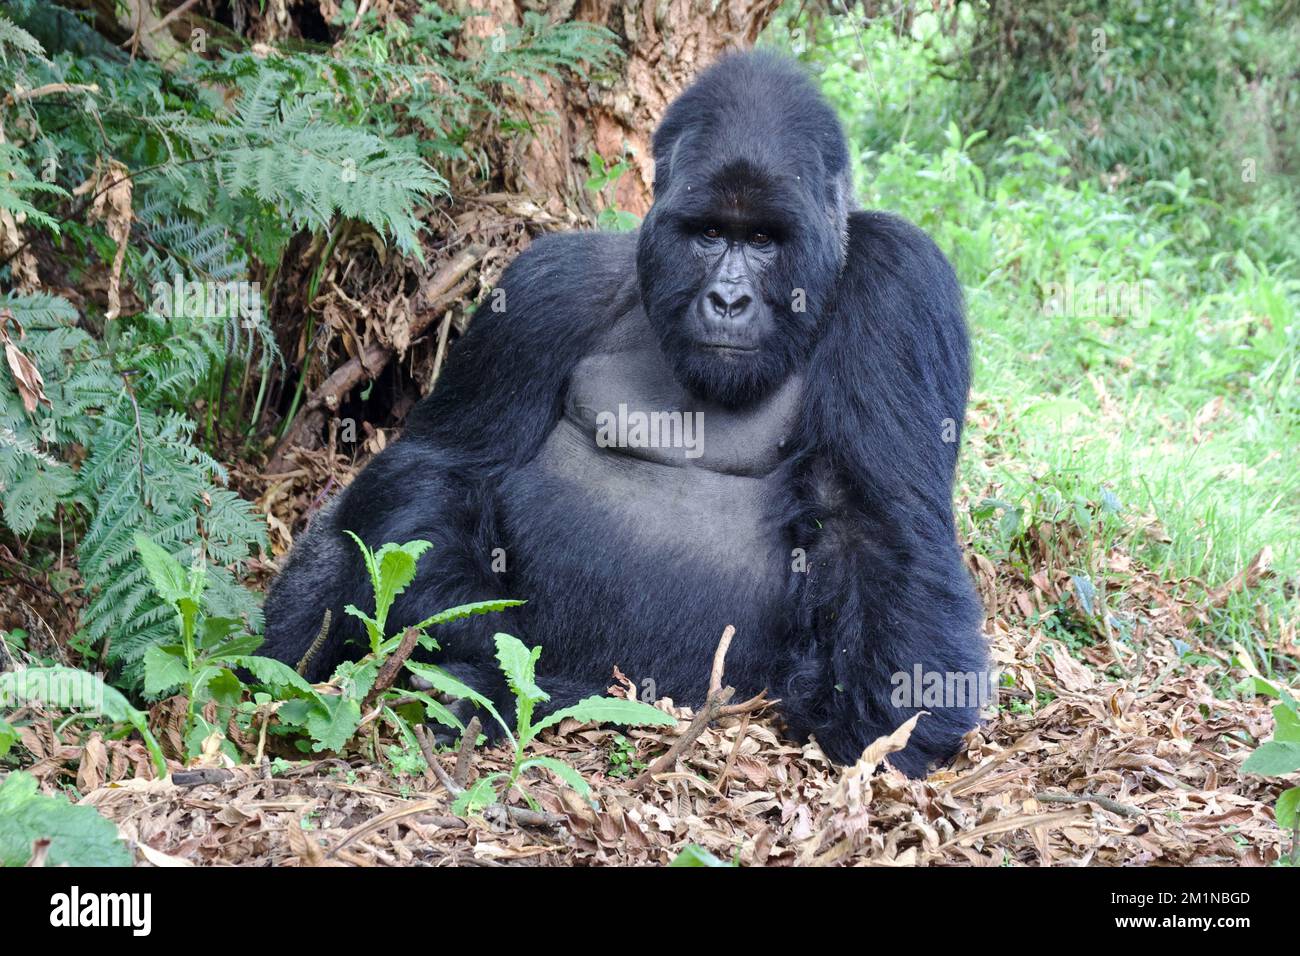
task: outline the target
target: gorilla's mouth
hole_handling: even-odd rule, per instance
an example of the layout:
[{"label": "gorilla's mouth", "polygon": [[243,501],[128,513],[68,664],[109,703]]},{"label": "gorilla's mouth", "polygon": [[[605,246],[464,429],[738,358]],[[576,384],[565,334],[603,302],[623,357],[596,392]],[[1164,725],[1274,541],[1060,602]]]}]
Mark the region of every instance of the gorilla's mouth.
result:
[{"label": "gorilla's mouth", "polygon": [[759,348],[756,346],[749,346],[730,343],[700,343],[700,348],[713,353],[724,356],[731,355],[736,355],[736,356],[758,352]]}]

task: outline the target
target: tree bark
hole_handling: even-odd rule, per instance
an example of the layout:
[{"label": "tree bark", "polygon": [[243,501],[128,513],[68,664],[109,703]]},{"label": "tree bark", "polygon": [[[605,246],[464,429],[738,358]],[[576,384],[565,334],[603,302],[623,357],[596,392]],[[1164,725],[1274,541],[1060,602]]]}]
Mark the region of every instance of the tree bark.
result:
[{"label": "tree bark", "polygon": [[[625,56],[616,67],[622,75],[614,84],[596,77],[584,83],[548,83],[535,100],[534,115],[552,114],[520,148],[522,153],[507,165],[508,187],[544,200],[557,196],[562,204],[594,217],[593,198],[583,187],[588,176],[587,155],[592,149],[611,162],[626,155],[632,170],[617,182],[613,198],[616,207],[642,216],[650,207],[653,183],[652,134],[670,101],[701,71],[726,51],[751,46],[780,5],[780,0],[573,0],[551,5],[551,16],[558,20],[582,21],[604,26],[616,34]],[[472,6],[489,11],[489,16],[472,22],[474,32],[489,36],[504,24],[519,24],[524,10],[536,7],[526,0],[474,0]]]}]

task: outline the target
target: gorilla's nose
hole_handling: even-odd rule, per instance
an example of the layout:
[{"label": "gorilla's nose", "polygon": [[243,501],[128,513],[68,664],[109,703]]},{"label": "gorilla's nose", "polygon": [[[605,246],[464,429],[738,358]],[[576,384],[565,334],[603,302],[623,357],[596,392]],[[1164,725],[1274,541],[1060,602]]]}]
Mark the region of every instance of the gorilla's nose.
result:
[{"label": "gorilla's nose", "polygon": [[717,322],[723,322],[729,324],[742,324],[748,320],[753,300],[747,289],[742,286],[725,286],[720,283],[714,285],[707,293],[707,318]]}]

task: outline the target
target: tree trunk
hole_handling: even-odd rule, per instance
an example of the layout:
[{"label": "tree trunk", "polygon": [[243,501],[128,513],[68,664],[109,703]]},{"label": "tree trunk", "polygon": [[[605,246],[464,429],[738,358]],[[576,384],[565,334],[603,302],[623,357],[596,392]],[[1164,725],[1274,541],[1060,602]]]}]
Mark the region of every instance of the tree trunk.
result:
[{"label": "tree trunk", "polygon": [[[561,204],[594,217],[592,198],[583,188],[588,175],[587,155],[593,150],[609,161],[627,157],[632,171],[617,182],[613,198],[616,207],[642,216],[650,207],[653,182],[652,133],[670,101],[701,71],[727,50],[750,46],[779,7],[781,0],[676,0],[573,0],[552,5],[552,18],[588,22],[608,28],[617,35],[625,57],[615,66],[622,74],[616,82],[548,83],[537,99],[529,98],[536,114],[553,114],[521,147],[521,154],[507,164],[508,186],[543,200],[557,198]],[[523,10],[536,7],[527,0],[476,0],[468,6],[487,10],[490,16],[471,22],[474,33],[491,36],[502,24],[520,24]]]}]

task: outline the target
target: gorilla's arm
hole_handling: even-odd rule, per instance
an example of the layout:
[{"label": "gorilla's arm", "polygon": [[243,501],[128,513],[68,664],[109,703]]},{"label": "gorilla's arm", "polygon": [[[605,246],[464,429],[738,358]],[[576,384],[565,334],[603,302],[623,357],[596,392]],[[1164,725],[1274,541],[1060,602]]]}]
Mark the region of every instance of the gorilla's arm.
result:
[{"label": "gorilla's arm", "polygon": [[[342,610],[348,603],[372,612],[373,598],[357,547],[343,532],[353,531],[371,548],[420,538],[435,545],[421,558],[419,575],[390,611],[390,634],[452,604],[506,597],[506,580],[492,572],[492,549],[508,547],[496,526],[493,492],[502,471],[531,459],[559,416],[566,379],[592,339],[617,315],[616,298],[628,295],[632,239],[591,233],[542,237],[508,267],[494,293],[479,308],[434,392],[414,410],[403,438],[376,457],[344,492],[315,518],[276,581],[266,602],[266,640],[260,653],[295,664],[306,652],[319,631],[325,610],[332,612],[328,638],[313,656],[307,674],[313,680],[325,679],[345,656],[358,656],[365,645],[361,623]],[[509,627],[500,619],[473,618],[439,630],[446,661],[493,658],[482,646],[494,631]]]},{"label": "gorilla's arm", "polygon": [[[983,616],[956,542],[951,502],[959,435],[969,383],[969,357],[960,286],[947,260],[923,231],[897,218],[871,211],[850,216],[848,256],[832,313],[812,360],[795,464],[799,504],[793,525],[795,540],[808,549],[809,571],[799,586],[791,684],[783,695],[786,716],[797,730],[814,733],[828,756],[852,763],[872,740],[897,728],[920,707],[892,705],[892,675],[922,673],[966,673],[985,669],[978,633]],[[975,723],[973,706],[934,708],[919,720],[907,749],[890,759],[908,773],[923,773],[929,761],[950,757],[961,735]]]}]

